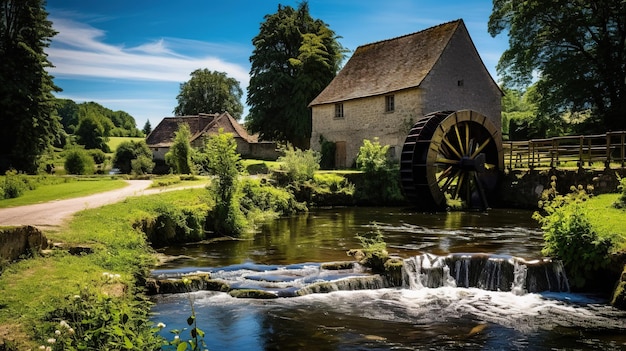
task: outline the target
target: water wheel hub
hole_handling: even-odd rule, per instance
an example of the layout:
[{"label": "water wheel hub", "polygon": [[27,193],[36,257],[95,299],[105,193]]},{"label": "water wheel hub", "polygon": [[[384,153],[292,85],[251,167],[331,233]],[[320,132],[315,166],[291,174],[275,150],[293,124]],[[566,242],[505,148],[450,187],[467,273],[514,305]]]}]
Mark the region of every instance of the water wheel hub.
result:
[{"label": "water wheel hub", "polygon": [[486,168],[485,165],[486,161],[486,157],[484,153],[479,153],[474,159],[469,156],[463,156],[459,162],[459,166],[462,170],[467,171],[473,171],[481,173],[485,172]]}]

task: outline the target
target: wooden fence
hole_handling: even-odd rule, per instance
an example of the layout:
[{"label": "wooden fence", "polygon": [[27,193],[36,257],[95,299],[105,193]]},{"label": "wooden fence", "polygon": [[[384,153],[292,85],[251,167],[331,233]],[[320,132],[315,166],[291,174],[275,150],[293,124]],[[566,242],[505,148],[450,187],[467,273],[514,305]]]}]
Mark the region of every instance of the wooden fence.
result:
[{"label": "wooden fence", "polygon": [[624,168],[626,161],[626,150],[625,146],[626,136],[626,131],[621,131],[597,135],[557,137],[545,139],[535,139],[527,141],[507,141],[503,142],[504,155],[506,168],[511,169],[562,168]]}]

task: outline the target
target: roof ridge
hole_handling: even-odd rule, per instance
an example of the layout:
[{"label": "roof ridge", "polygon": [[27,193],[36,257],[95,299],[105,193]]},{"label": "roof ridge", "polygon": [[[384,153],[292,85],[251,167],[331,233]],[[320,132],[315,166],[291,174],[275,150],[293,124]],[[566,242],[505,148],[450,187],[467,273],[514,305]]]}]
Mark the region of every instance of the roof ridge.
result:
[{"label": "roof ridge", "polygon": [[386,42],[388,42],[407,37],[422,33],[429,31],[434,30],[440,27],[445,26],[456,23],[457,24],[463,23],[463,19],[459,17],[459,19],[454,20],[423,29],[419,31],[407,34],[402,35],[395,37],[381,40],[370,43],[364,44],[357,47],[357,49]]}]

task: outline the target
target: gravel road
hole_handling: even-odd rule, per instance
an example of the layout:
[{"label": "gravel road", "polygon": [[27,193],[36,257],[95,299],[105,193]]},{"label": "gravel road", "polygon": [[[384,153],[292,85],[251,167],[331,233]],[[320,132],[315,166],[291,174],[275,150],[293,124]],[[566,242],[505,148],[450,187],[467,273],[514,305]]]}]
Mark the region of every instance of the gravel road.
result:
[{"label": "gravel road", "polygon": [[105,205],[118,202],[128,197],[153,194],[167,190],[159,189],[148,189],[153,182],[149,180],[131,180],[126,182],[130,185],[123,188],[78,198],[60,200],[30,205],[0,209],[0,226],[9,226],[30,225],[40,227],[53,227],[61,225],[64,221],[68,219],[75,213],[82,210],[99,207]]}]

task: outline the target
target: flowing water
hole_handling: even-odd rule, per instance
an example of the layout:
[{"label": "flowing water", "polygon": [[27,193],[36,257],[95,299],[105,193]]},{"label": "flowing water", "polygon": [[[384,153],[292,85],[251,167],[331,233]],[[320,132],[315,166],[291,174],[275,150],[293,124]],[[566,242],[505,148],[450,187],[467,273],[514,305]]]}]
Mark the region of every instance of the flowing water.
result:
[{"label": "flowing water", "polygon": [[[215,242],[167,248],[160,251],[175,258],[153,271],[156,278],[175,277],[192,272],[210,272],[212,278],[226,281],[235,289],[260,289],[275,293],[279,298],[267,300],[235,298],[226,293],[205,291],[188,294],[161,295],[155,298],[154,321],[167,323],[162,334],[171,340],[168,330],[185,328],[192,300],[199,327],[206,332],[205,340],[210,350],[570,350],[626,350],[626,313],[610,308],[603,297],[569,293],[566,278],[559,263],[543,259],[540,252],[543,240],[539,229],[528,211],[494,210],[487,212],[421,214],[398,208],[343,208],[312,211],[307,214],[278,220],[263,226],[253,240]],[[324,262],[352,260],[345,252],[361,246],[356,234],[363,235],[376,230],[382,231],[390,253],[405,260],[402,281],[397,286],[357,265],[338,270],[324,269]]]}]

